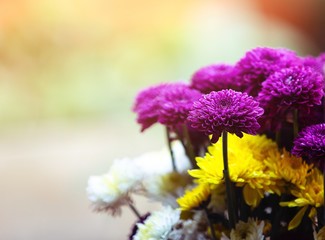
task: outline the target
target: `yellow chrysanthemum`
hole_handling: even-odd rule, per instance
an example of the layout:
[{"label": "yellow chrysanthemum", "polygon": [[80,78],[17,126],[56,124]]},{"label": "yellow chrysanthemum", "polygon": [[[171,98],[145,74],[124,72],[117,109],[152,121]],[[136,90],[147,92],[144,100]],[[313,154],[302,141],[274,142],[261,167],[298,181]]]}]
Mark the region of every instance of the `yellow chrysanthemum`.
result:
[{"label": "yellow chrysanthemum", "polygon": [[289,224],[289,230],[298,227],[305,213],[309,206],[312,207],[309,213],[309,217],[312,218],[316,215],[316,208],[321,207],[324,203],[324,189],[323,176],[321,172],[315,167],[311,172],[311,174],[307,178],[305,188],[296,190],[291,190],[291,194],[297,198],[293,201],[285,202],[280,202],[280,206],[295,207],[302,207],[296,215]]},{"label": "yellow chrysanthemum", "polygon": [[[244,196],[246,203],[255,208],[263,197],[265,191],[273,193],[275,192],[279,194],[281,192],[276,185],[276,179],[272,178],[273,174],[269,172],[263,160],[265,158],[273,152],[277,150],[275,143],[263,136],[253,136],[245,134],[241,139],[233,135],[229,135],[228,142],[228,157],[230,178],[232,182],[235,182],[237,186],[244,187]],[[222,142],[221,140],[208,148],[208,153],[206,153],[205,157],[197,157],[196,159],[199,169],[190,170],[189,174],[197,179],[201,183],[218,184],[223,183],[224,179],[223,170]]]},{"label": "yellow chrysanthemum", "polygon": [[199,185],[192,189],[193,190],[188,190],[186,191],[184,196],[177,199],[177,203],[179,204],[181,210],[186,211],[184,210],[189,210],[197,208],[201,206],[203,202],[207,201],[211,193],[210,186],[207,184],[199,184]]},{"label": "yellow chrysanthemum", "polygon": [[266,159],[265,157],[265,163],[269,168],[275,178],[279,179],[284,181],[284,183],[289,183],[293,184],[293,188],[298,187],[296,188],[304,189],[306,182],[307,177],[310,175],[310,171],[312,167],[303,161],[302,158],[294,156],[284,149],[282,154],[278,151],[272,151]]},{"label": "yellow chrysanthemum", "polygon": [[255,159],[259,160],[260,161],[264,161],[272,152],[276,152],[278,151],[278,147],[276,143],[270,139],[269,139],[264,135],[257,136],[251,135],[245,135],[245,139],[246,143],[243,144],[248,147],[251,151]]}]

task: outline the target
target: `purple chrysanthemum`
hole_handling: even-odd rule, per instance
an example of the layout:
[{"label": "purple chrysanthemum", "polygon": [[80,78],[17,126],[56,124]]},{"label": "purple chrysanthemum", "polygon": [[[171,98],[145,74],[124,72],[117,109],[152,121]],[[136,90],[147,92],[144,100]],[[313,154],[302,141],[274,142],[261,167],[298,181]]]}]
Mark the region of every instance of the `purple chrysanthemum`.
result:
[{"label": "purple chrysanthemum", "polygon": [[142,127],[141,132],[158,122],[162,124],[170,127],[174,127],[178,124],[184,123],[187,117],[189,111],[194,101],[198,99],[202,95],[199,91],[189,88],[188,84],[182,83],[168,83],[160,84],[156,86],[150,87],[140,92],[136,98],[134,106],[133,111],[137,113],[137,121]]},{"label": "purple chrysanthemum", "polygon": [[322,167],[324,166],[325,158],[325,123],[313,125],[307,127],[300,132],[294,142],[294,146],[292,150],[292,154],[302,157],[308,161],[316,164],[317,166]]},{"label": "purple chrysanthemum", "polygon": [[194,89],[196,89],[205,94],[209,93],[212,91],[219,91],[225,89],[234,89],[234,90],[238,89],[238,81],[234,81],[235,72],[234,70],[234,66],[226,64],[213,64],[201,68],[195,72],[192,76],[191,80],[191,84],[190,86]]},{"label": "purple chrysanthemum", "polygon": [[193,104],[193,102],[200,98],[203,95],[199,91],[189,88],[189,86],[184,84],[179,84],[164,90],[162,92],[159,99],[160,105],[160,110],[158,120],[161,124],[171,127],[174,127],[185,122],[187,118],[189,112]]},{"label": "purple chrysanthemum", "polygon": [[161,84],[147,88],[141,91],[140,91],[135,100],[134,106],[133,107],[133,111],[138,114],[137,115],[137,121],[142,127],[141,126],[141,131],[143,131],[148,128],[154,124],[158,122],[159,113],[160,105],[159,100],[159,96],[163,89],[168,88],[169,84],[164,83],[166,84]]},{"label": "purple chrysanthemum", "polygon": [[325,52],[321,53],[317,58],[317,60],[321,63],[322,71],[322,72],[325,77]]},{"label": "purple chrysanthemum", "polygon": [[244,91],[253,96],[257,95],[261,87],[261,83],[269,76],[276,71],[285,68],[289,67],[295,64],[298,59],[297,55],[292,51],[285,49],[267,48],[269,47],[258,47],[247,52],[243,58],[239,60],[235,67],[238,71],[238,81],[242,81],[245,88]]},{"label": "purple chrysanthemum", "polygon": [[310,67],[316,71],[322,74],[323,74],[323,68],[324,62],[322,62],[320,58],[311,56],[307,56],[302,58],[301,57],[302,65],[306,67]]},{"label": "purple chrysanthemum", "polygon": [[310,107],[321,104],[321,100],[324,94],[323,90],[324,82],[323,76],[318,72],[309,67],[296,66],[291,68],[283,69],[277,72],[270,76],[267,80],[262,83],[262,89],[258,95],[258,99],[263,107],[270,106],[276,107],[276,108],[280,107],[289,108],[287,107],[303,108]]},{"label": "purple chrysanthemum", "polygon": [[[269,128],[272,130],[277,130],[282,126],[284,121],[292,122],[292,112],[294,108],[299,110],[298,122],[303,123],[307,115],[311,113],[310,109],[313,107],[316,111],[315,105],[320,105],[323,93],[324,80],[322,74],[309,67],[296,66],[291,68],[283,69],[274,73],[262,83],[262,88],[258,95],[257,99],[262,107],[264,108],[265,112],[260,122],[263,128]],[[318,114],[314,111],[315,116]]]},{"label": "purple chrysanthemum", "polygon": [[203,132],[208,135],[213,134],[211,142],[217,142],[223,131],[236,134],[237,136],[242,137],[243,136],[242,132],[252,134],[256,134],[259,127],[257,120],[263,113],[263,109],[259,107],[259,103],[245,93],[238,92],[233,90],[222,90],[218,92],[212,92],[201,97],[198,101],[194,102],[192,109],[189,114],[188,120],[193,128]]},{"label": "purple chrysanthemum", "polygon": [[324,64],[325,64],[325,52],[324,52],[320,54],[319,54],[317,58],[318,60]]}]

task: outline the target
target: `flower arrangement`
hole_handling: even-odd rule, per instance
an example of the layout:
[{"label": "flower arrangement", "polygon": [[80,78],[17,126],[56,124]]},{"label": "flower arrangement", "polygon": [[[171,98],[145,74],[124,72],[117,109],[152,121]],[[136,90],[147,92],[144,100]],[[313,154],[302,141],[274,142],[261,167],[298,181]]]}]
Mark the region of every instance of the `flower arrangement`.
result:
[{"label": "flower arrangement", "polygon": [[[236,64],[213,64],[197,70],[192,76],[189,82],[165,83],[149,87],[138,93],[133,108],[143,132],[158,122],[166,128],[167,146],[161,151],[147,153],[137,158],[116,160],[105,175],[89,177],[87,191],[88,197],[95,211],[104,212],[114,215],[120,214],[122,206],[129,206],[139,219],[128,236],[131,240],[164,239],[168,240],[267,239],[325,239],[324,183],[325,171],[325,99],[324,95],[325,55],[301,57],[291,50],[263,47],[249,50]],[[161,202],[163,207],[159,211],[143,214],[138,211],[132,200],[133,194],[141,194],[153,200]]]}]

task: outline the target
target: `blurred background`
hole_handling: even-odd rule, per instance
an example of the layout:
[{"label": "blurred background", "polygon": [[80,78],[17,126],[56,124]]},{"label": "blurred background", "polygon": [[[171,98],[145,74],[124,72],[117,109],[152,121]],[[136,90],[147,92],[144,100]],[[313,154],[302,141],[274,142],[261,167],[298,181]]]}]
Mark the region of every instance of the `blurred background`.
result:
[{"label": "blurred background", "polygon": [[[0,221],[0,239],[17,240],[59,239],[80,240],[125,239],[135,218],[128,209],[123,209],[123,215],[117,218],[92,212],[85,192],[88,176],[106,173],[114,158],[133,157],[150,150],[158,150],[165,145],[163,130],[160,126],[156,126],[141,134],[131,109],[134,97],[140,89],[160,82],[188,80],[193,72],[200,67],[215,62],[235,63],[248,49],[260,46],[286,47],[296,51],[301,55],[315,55],[325,51],[325,1],[319,0],[284,1],[252,0],[200,0],[157,1],[141,0],[55,0],[0,0]],[[156,204],[137,198],[136,204],[141,212],[156,208]]]}]

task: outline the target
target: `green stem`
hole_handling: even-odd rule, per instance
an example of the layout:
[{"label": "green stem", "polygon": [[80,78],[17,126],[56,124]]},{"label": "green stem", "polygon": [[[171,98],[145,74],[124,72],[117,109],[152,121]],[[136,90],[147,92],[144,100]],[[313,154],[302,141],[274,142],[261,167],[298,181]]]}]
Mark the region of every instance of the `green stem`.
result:
[{"label": "green stem", "polygon": [[298,116],[298,109],[295,108],[293,111],[293,130],[294,140],[297,136],[299,131]]},{"label": "green stem", "polygon": [[196,162],[195,160],[195,156],[193,148],[190,137],[187,126],[184,123],[183,126],[183,133],[185,140],[185,145],[186,151],[188,155],[190,161],[193,167],[193,168],[197,168]]},{"label": "green stem", "polygon": [[232,183],[230,179],[229,168],[228,164],[227,137],[227,133],[225,130],[222,134],[222,140],[223,156],[224,170],[223,170],[226,188],[226,193],[228,201],[227,200],[228,210],[230,228],[235,228],[236,221],[237,217],[237,213],[236,215],[237,209],[234,200],[234,189]]},{"label": "green stem", "polygon": [[216,236],[214,227],[209,217],[207,208],[205,207],[204,209],[207,220],[208,223],[210,228],[212,240],[217,240],[217,237]]},{"label": "green stem", "polygon": [[240,189],[240,192],[238,197],[239,203],[239,210],[240,208],[239,214],[240,212],[239,220],[241,220],[245,222],[247,222],[249,217],[251,213],[251,209],[249,205],[247,204],[246,203],[243,196],[243,188]]},{"label": "green stem", "polygon": [[172,168],[174,172],[177,172],[177,169],[175,160],[174,153],[172,149],[171,143],[170,132],[167,126],[166,128],[166,132],[167,140],[168,148],[170,153],[172,165]]},{"label": "green stem", "polygon": [[140,221],[141,220],[141,216],[139,212],[132,203],[129,203],[128,205],[132,211],[137,217]]}]

